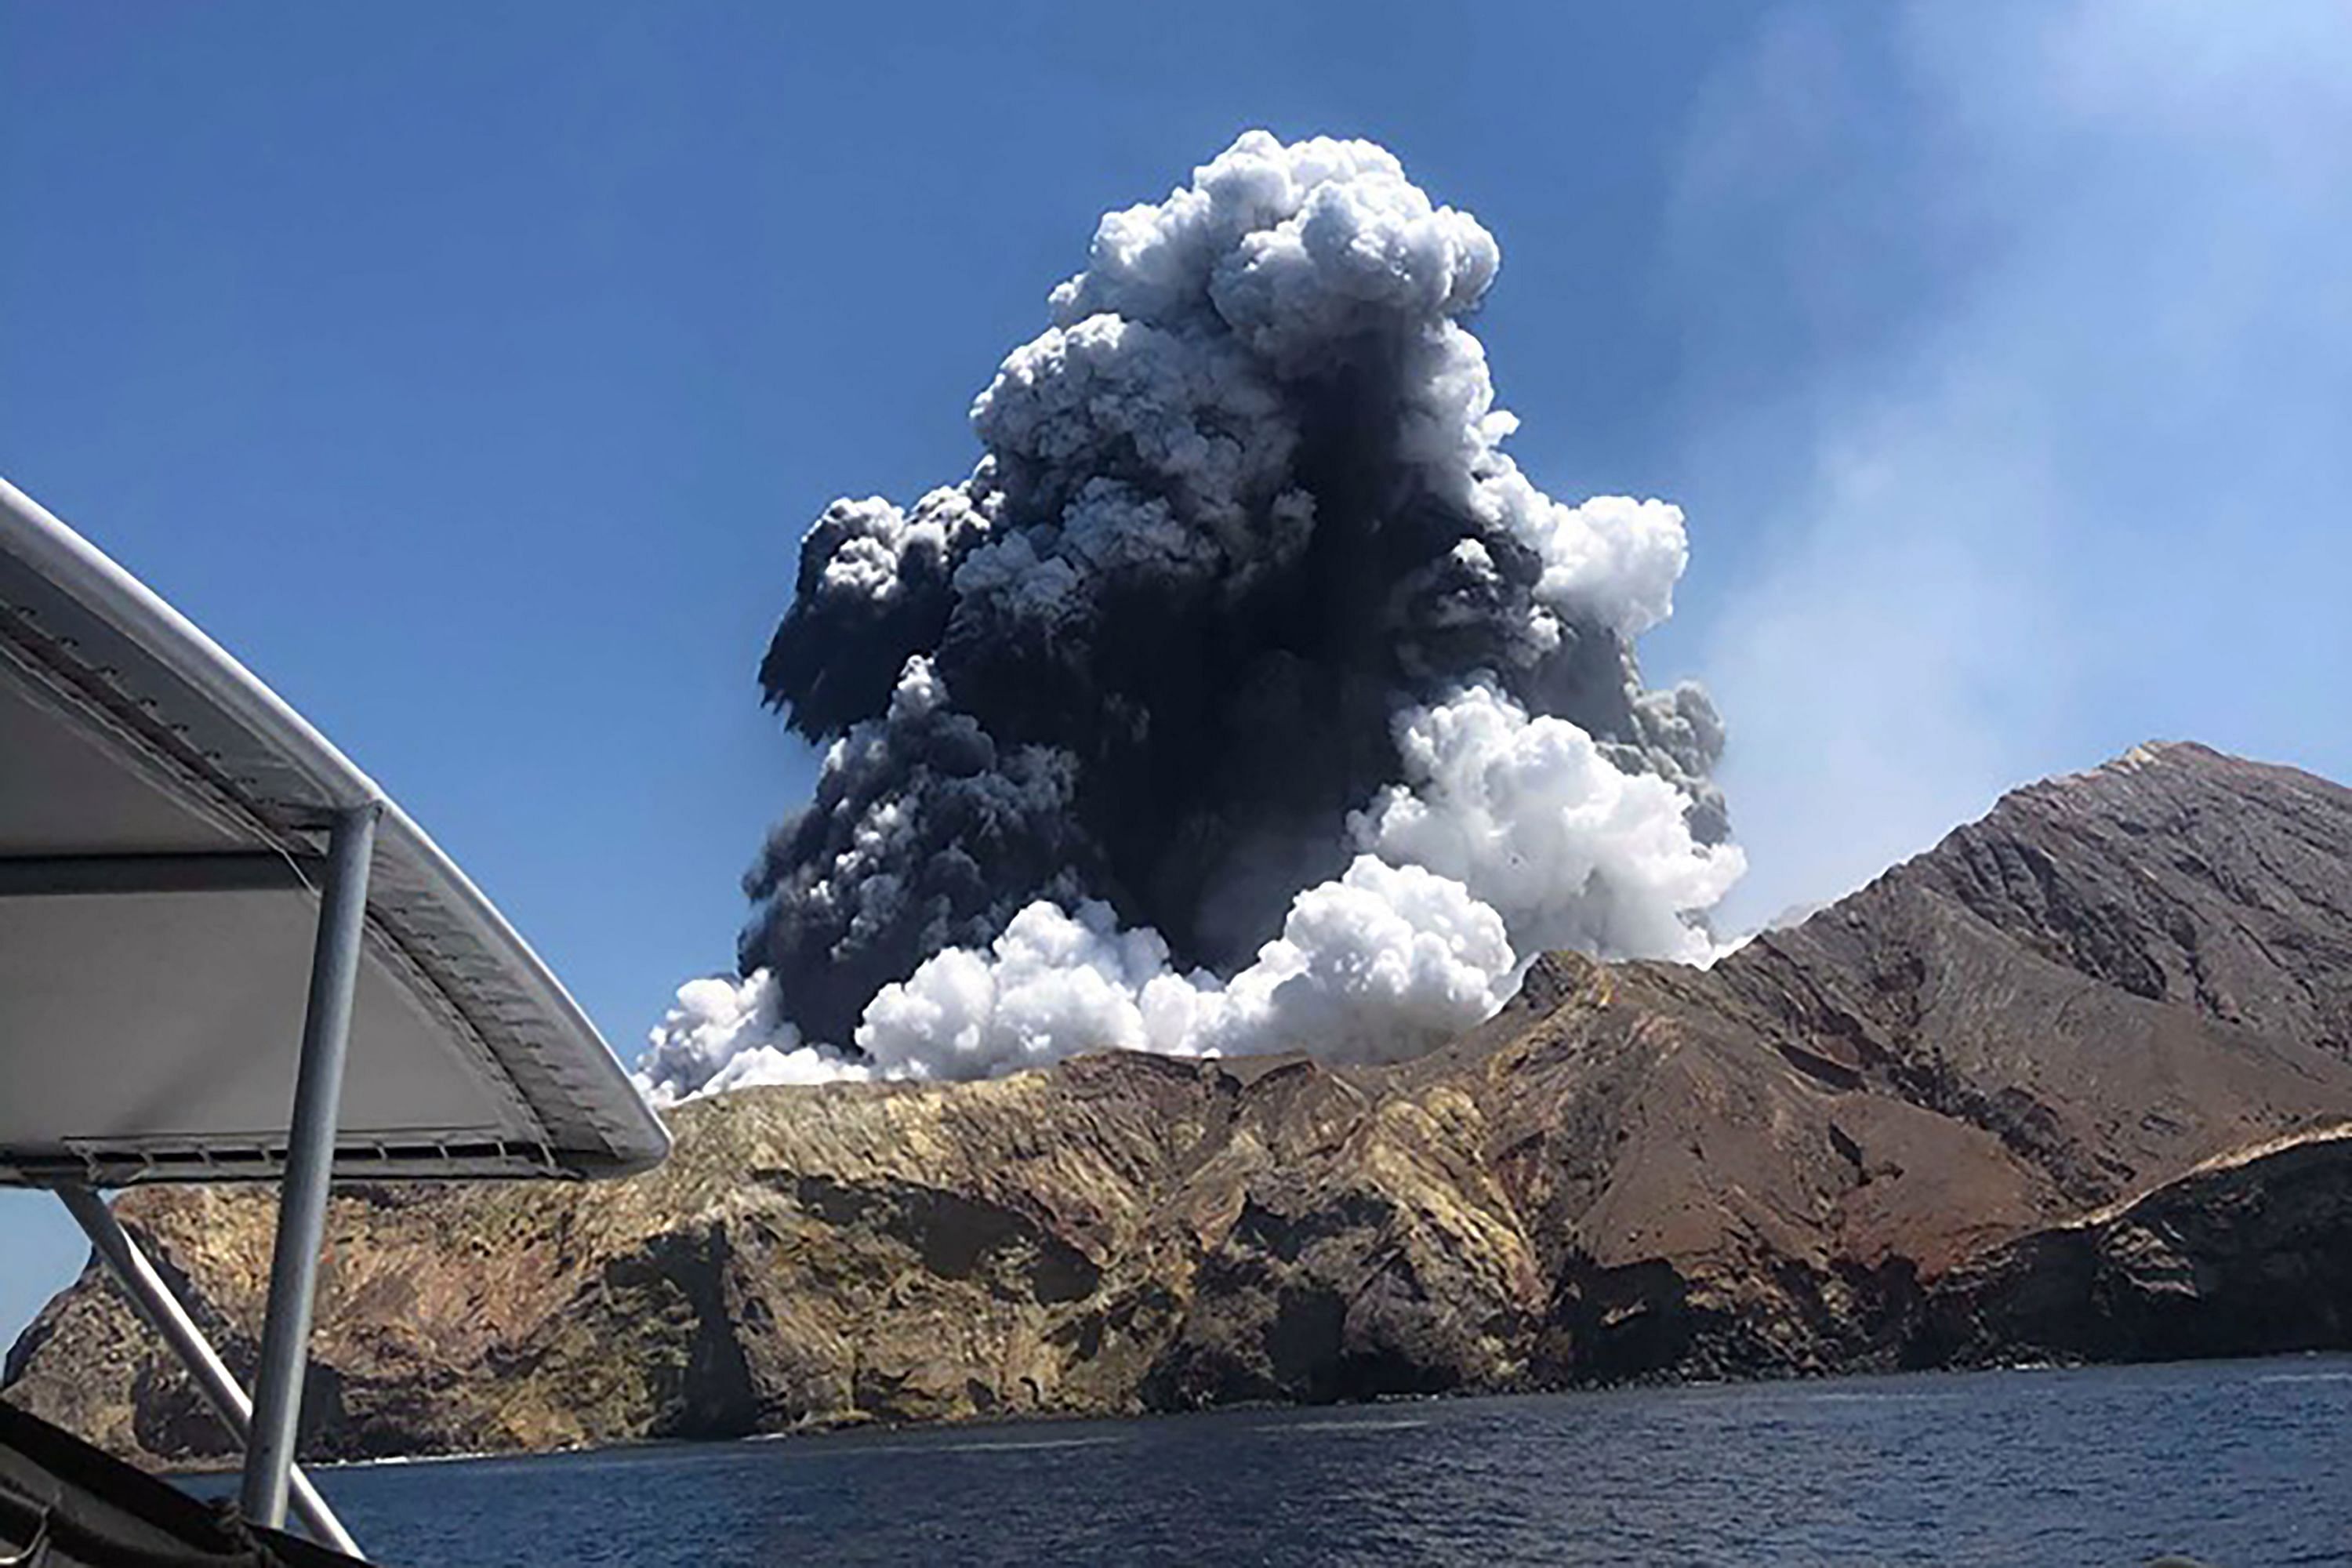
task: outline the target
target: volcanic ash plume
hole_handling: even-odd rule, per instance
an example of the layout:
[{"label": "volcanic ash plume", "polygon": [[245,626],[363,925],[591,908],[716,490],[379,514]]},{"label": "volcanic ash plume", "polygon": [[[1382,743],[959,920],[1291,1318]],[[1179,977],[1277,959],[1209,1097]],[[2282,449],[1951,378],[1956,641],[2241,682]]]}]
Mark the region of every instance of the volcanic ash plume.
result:
[{"label": "volcanic ash plume", "polygon": [[745,1083],[851,1075],[982,1076],[1103,1047],[1195,1053],[1297,1048],[1370,1059],[1411,1054],[1486,1016],[1544,947],[1703,961],[1712,949],[1703,919],[1743,868],[1710,774],[1723,730],[1700,689],[1644,690],[1632,643],[1665,616],[1687,552],[1681,513],[1666,503],[1601,497],[1570,507],[1540,492],[1501,449],[1517,421],[1496,406],[1482,346],[1464,324],[1497,274],[1496,243],[1472,216],[1433,204],[1377,145],[1248,133],[1162,202],[1106,216],[1083,271],[1053,291],[1048,330],[1008,356],[971,412],[985,453],[969,479],[904,507],[878,498],[834,502],[803,539],[794,595],[760,671],[768,700],[825,751],[813,801],[775,827],[752,873],[740,982],[695,981],[655,1036],[642,1078],[656,1099]]}]

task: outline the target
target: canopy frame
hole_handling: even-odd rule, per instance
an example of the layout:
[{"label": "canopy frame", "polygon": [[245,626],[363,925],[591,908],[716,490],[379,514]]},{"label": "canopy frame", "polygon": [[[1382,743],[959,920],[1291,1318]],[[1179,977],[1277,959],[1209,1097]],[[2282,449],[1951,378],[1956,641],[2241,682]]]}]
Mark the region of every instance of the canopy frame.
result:
[{"label": "canopy frame", "polygon": [[[310,911],[337,815],[373,803],[382,810],[368,893],[359,996],[334,1167],[336,1180],[592,1179],[629,1174],[659,1162],[669,1141],[579,1005],[496,908],[411,817],[277,693],[136,578],[5,479],[0,479],[0,734],[31,742],[0,766],[0,922],[79,957],[122,931],[121,953],[165,952],[185,931],[196,967],[133,990],[75,968],[28,969],[33,944],[14,952],[27,984],[0,998],[26,1010],[21,1061],[0,1060],[0,1185],[121,1187],[156,1182],[276,1181],[287,1166],[286,1087],[298,1074],[295,1034],[259,1016],[290,1017],[301,996]],[[141,1099],[136,1072],[83,1076],[83,1092],[42,1121],[50,1083],[35,1075],[33,1040],[61,1039],[103,1017],[92,1047],[138,1070],[161,1059],[148,1041],[189,1039],[236,1070],[195,1080],[190,1099]],[[183,992],[210,1012],[176,1012],[149,998]],[[248,973],[274,987],[267,1010],[243,984]],[[176,896],[200,890],[226,894],[216,906]]]},{"label": "canopy frame", "polygon": [[[249,1399],[172,1289],[88,1185],[66,1181],[54,1189],[113,1276],[245,1447],[239,1510],[251,1522],[282,1529],[291,1492],[304,1521],[322,1542],[357,1556],[353,1539],[294,1463],[343,1075],[365,927],[370,865],[382,804],[373,802],[337,813],[330,831],[256,1384]],[[300,873],[272,856],[215,855],[153,857],[77,857],[0,862],[0,889],[9,887],[9,872],[31,870],[17,893],[120,891],[126,873],[138,891],[246,890],[263,859],[281,877]]]},{"label": "canopy frame", "polygon": [[[238,1506],[251,1524],[282,1530],[289,1505],[320,1542],[358,1556],[351,1537],[294,1461],[330,1189],[335,1180],[598,1179],[642,1172],[667,1153],[669,1136],[560,980],[420,826],[289,704],[152,591],[15,487],[0,479],[0,735],[23,747],[0,752],[0,921],[26,936],[2,1001],[20,1007],[8,1043],[85,1031],[115,1051],[116,1077],[68,1058],[49,1078],[21,1072],[0,1099],[0,1184],[55,1191],[105,1268],[245,1448]],[[171,1285],[98,1193],[151,1182],[281,1183],[258,1358],[250,1398]],[[178,952],[184,963],[171,1004],[116,984],[91,953]],[[181,1088],[121,1070],[162,1060],[179,1062]],[[279,1029],[302,995],[299,1046]],[[107,1098],[116,1083],[132,1083],[147,1099]],[[191,1026],[171,1006],[206,1006]]]}]

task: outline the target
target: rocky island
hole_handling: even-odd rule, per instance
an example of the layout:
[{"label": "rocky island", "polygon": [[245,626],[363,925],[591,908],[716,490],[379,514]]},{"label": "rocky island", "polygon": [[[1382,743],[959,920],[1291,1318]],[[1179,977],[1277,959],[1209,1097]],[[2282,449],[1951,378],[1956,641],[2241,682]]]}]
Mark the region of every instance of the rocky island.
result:
[{"label": "rocky island", "polygon": [[[1388,1068],[1336,1067],[1302,1057],[1206,1060],[1105,1054],[993,1081],[748,1089],[681,1106],[667,1166],[614,1186],[350,1189],[336,1200],[322,1274],[307,1451],[319,1458],[529,1449],[784,1430],[803,1425],[1178,1409],[1221,1404],[2064,1359],[2192,1356],[2352,1345],[2352,792],[2293,770],[2170,743],[2011,794],[1982,819],[1793,928],[1767,932],[1708,969],[1545,956],[1502,1014],[1430,1056]],[[176,1366],[94,1268],[47,1307],[7,1357],[5,1397],[135,1458],[186,1464],[235,1451]],[[120,1213],[241,1371],[254,1358],[274,1211],[269,1192],[157,1188],[126,1197]]]}]

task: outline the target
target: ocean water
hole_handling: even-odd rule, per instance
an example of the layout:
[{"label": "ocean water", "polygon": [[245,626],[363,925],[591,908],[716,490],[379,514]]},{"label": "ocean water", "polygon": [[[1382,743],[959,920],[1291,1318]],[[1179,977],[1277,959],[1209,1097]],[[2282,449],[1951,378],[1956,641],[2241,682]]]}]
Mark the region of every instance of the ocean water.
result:
[{"label": "ocean water", "polygon": [[495,1568],[499,1565],[1038,1564],[2136,1564],[2169,1552],[2231,1567],[2352,1563],[2352,1357],[2313,1358],[2128,1368],[1979,1373],[1616,1392],[807,1436],[544,1458],[349,1468],[320,1474],[320,1484],[372,1554],[407,1568]]}]

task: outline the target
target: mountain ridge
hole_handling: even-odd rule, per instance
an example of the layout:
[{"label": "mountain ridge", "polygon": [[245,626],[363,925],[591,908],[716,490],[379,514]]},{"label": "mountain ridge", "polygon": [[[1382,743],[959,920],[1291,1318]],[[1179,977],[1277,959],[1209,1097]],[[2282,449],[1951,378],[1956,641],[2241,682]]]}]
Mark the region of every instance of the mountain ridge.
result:
[{"label": "mountain ridge", "polygon": [[[1224,1403],[1973,1363],[2010,1356],[2346,1344],[2352,1169],[2352,792],[2308,774],[2173,742],[2008,794],[1990,813],[1793,928],[1763,933],[1707,970],[1546,954],[1497,1016],[1424,1058],[1387,1067],[1336,1066],[1301,1057],[1197,1060],[1108,1054],[1000,1080],[746,1090],[679,1108],[671,1165],[612,1187],[365,1190],[337,1197],[323,1269],[310,1450],[331,1457],[549,1447],[827,1424],[1169,1409]],[[9,1352],[6,1395],[125,1453],[180,1463],[228,1454],[226,1437],[102,1279],[87,1269]],[[251,1361],[272,1211],[265,1193],[154,1189],[121,1210],[237,1367]],[[2276,1303],[2279,1279],[2303,1280],[2308,1309]]]}]

